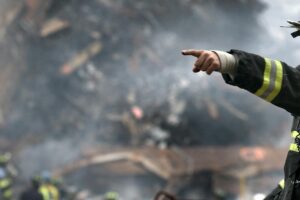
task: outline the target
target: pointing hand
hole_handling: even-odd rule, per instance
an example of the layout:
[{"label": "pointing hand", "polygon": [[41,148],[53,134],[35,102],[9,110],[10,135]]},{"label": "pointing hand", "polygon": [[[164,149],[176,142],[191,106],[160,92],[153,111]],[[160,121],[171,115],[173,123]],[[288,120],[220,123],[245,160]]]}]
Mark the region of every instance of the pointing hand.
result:
[{"label": "pointing hand", "polygon": [[197,73],[198,72],[203,71],[207,73],[209,75],[213,73],[215,71],[220,71],[221,67],[221,64],[219,58],[216,53],[206,50],[197,50],[192,49],[188,50],[183,50],[182,53],[183,55],[188,56],[193,56],[197,58],[197,59],[194,65],[193,72]]}]

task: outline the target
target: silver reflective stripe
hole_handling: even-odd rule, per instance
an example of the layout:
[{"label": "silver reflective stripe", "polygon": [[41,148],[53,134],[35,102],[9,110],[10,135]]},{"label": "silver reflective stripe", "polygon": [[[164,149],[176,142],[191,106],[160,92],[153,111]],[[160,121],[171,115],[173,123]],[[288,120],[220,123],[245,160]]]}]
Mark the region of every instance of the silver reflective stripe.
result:
[{"label": "silver reflective stripe", "polygon": [[265,67],[263,76],[262,81],[262,86],[257,90],[258,91],[254,94],[264,99],[269,102],[273,101],[277,96],[281,90],[282,86],[283,74],[283,68],[281,62],[272,60],[265,58]]}]

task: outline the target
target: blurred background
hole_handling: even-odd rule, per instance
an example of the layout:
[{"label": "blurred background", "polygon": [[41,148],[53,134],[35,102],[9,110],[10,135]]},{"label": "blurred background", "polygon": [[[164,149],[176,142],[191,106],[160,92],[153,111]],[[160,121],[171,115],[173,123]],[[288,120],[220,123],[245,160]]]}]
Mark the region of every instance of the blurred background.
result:
[{"label": "blurred background", "polygon": [[217,199],[259,200],[274,188],[283,176],[283,164],[288,148],[290,127],[292,117],[286,112],[266,103],[242,90],[226,85],[218,73],[210,77],[192,73],[193,58],[181,57],[180,50],[189,48],[226,50],[239,49],[284,61],[296,67],[300,54],[299,41],[291,38],[290,30],[280,28],[288,19],[299,21],[300,5],[296,0],[149,0],[0,0],[0,152],[11,152],[11,161],[18,171],[13,184],[15,199],[19,196],[31,178],[46,171],[54,177],[62,178],[66,187],[77,195],[76,199],[104,199],[105,194],[110,191],[117,192],[120,200],[151,200],[159,190],[163,189],[186,199],[204,200]]}]

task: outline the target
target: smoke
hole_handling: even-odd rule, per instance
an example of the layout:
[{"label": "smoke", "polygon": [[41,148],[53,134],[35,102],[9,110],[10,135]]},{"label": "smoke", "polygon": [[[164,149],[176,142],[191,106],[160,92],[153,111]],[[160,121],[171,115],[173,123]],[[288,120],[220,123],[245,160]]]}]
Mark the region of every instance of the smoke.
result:
[{"label": "smoke", "polygon": [[[166,0],[162,1],[143,1],[121,0],[116,1],[96,0],[86,1],[74,0],[61,6],[58,11],[52,10],[50,15],[56,15],[71,22],[71,30],[46,39],[38,39],[26,38],[26,71],[21,78],[19,86],[11,102],[13,106],[7,119],[6,126],[0,131],[7,137],[21,139],[28,135],[34,135],[42,138],[39,144],[28,146],[17,156],[23,176],[27,177],[41,170],[52,170],[80,157],[80,153],[86,148],[97,145],[107,144],[123,146],[146,145],[149,140],[155,140],[153,132],[158,130],[168,136],[164,142],[171,146],[220,145],[285,145],[289,123],[287,114],[263,103],[257,98],[245,92],[225,85],[219,75],[208,77],[202,74],[196,75],[191,72],[194,59],[182,57],[180,51],[187,48],[228,50],[232,48],[241,49],[288,61],[295,66],[299,57],[298,40],[293,40],[289,35],[289,30],[278,28],[288,19],[298,20],[299,8],[294,1],[275,0],[271,3],[251,0],[247,1],[193,1],[189,0],[181,1]],[[96,40],[103,42],[103,49],[100,54],[90,60],[74,73],[68,76],[60,74],[60,67],[69,59]],[[134,133],[126,123],[128,121],[135,126],[141,136],[136,144],[132,140]],[[131,110],[134,105],[143,111],[143,119],[137,119],[133,116]],[[231,109],[237,107],[238,114]]]},{"label": "smoke", "polygon": [[[27,178],[29,178],[37,174],[41,173],[41,170],[46,171],[51,171],[57,169],[57,167],[61,165],[62,160],[67,163],[73,161],[74,159],[78,159],[78,156],[80,152],[80,144],[73,142],[75,141],[67,140],[55,141],[53,140],[49,141],[48,139],[47,143],[40,144],[29,147],[24,150],[19,154],[18,165],[22,166],[22,172],[27,172],[23,175]],[[78,148],[74,148],[75,145]],[[33,160],[38,162],[32,162]]]},{"label": "smoke", "polygon": [[268,56],[283,60],[292,66],[299,65],[299,45],[300,43],[298,39],[293,39],[289,34],[295,29],[288,29],[280,28],[280,26],[287,24],[286,20],[298,21],[299,19],[300,8],[296,1],[292,0],[286,1],[280,0],[270,2],[266,1],[263,1],[268,4],[268,9],[260,16],[259,21],[260,24],[265,27],[265,32],[261,33],[265,35],[264,37],[264,41],[260,47],[259,51],[264,54]]}]

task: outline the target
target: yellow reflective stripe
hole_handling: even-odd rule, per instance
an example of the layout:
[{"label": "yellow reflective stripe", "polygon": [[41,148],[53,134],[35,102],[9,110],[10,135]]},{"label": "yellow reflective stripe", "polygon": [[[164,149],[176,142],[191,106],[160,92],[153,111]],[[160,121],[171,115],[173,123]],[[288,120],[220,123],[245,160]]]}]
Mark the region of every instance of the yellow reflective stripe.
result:
[{"label": "yellow reflective stripe", "polygon": [[292,138],[296,138],[299,134],[300,133],[296,131],[292,131],[291,136]]},{"label": "yellow reflective stripe", "polygon": [[43,200],[51,200],[50,194],[47,188],[47,187],[44,186],[46,185],[42,185],[39,189],[39,193],[43,196]]},{"label": "yellow reflective stripe", "polygon": [[297,144],[293,143],[290,145],[290,150],[289,148],[290,151],[299,152]]},{"label": "yellow reflective stripe", "polygon": [[5,188],[11,185],[11,181],[8,179],[3,179],[1,180],[0,181],[0,188]]},{"label": "yellow reflective stripe", "polygon": [[277,96],[281,90],[282,86],[283,74],[283,70],[282,65],[280,61],[275,61],[276,65],[276,74],[275,87],[271,94],[265,99],[270,102],[274,100]]},{"label": "yellow reflective stripe", "polygon": [[283,179],[279,182],[279,185],[283,190],[285,185],[285,180]]},{"label": "yellow reflective stripe", "polygon": [[39,189],[39,193],[42,194],[43,198],[43,200],[58,200],[60,199],[59,195],[59,191],[58,191],[57,187],[53,186],[55,185],[49,184],[43,184]]},{"label": "yellow reflective stripe", "polygon": [[258,96],[259,96],[263,95],[268,88],[270,83],[270,79],[271,67],[271,60],[267,58],[265,58],[265,67],[263,80],[263,84],[261,88],[254,94]]},{"label": "yellow reflective stripe", "polygon": [[281,90],[282,86],[283,74],[283,69],[282,65],[280,61],[276,61],[265,58],[265,67],[264,71],[262,84],[261,88],[259,88],[255,94],[256,95],[264,99],[269,102],[273,101],[278,95]]},{"label": "yellow reflective stripe", "polygon": [[47,187],[50,193],[52,200],[59,200],[59,192],[57,188],[53,185],[47,185]]}]

